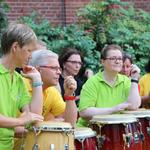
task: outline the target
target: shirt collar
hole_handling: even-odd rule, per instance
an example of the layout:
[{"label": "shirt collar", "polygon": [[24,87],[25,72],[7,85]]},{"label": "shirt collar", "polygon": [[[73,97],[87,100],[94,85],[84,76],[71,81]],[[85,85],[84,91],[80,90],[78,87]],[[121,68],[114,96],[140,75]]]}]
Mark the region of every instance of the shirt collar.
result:
[{"label": "shirt collar", "polygon": [[[117,74],[117,79],[115,85],[115,86],[123,82],[124,82],[124,80],[121,74]],[[101,70],[97,73],[97,77],[100,82],[105,82],[106,84],[106,82],[103,77],[102,71]]]},{"label": "shirt collar", "polygon": [[0,74],[9,73],[9,70],[5,68],[1,63],[0,65]]}]

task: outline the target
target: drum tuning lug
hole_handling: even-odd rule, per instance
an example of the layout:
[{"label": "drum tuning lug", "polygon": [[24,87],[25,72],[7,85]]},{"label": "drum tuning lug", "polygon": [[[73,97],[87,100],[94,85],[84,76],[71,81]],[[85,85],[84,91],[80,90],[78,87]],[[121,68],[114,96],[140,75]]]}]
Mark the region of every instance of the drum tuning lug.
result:
[{"label": "drum tuning lug", "polygon": [[147,132],[150,137],[150,127],[147,127]]},{"label": "drum tuning lug", "polygon": [[126,134],[123,134],[123,138],[125,142],[125,143],[127,146],[129,148],[131,144],[132,138],[132,134],[130,133]]},{"label": "drum tuning lug", "polygon": [[34,144],[33,148],[31,149],[34,150],[39,150],[39,145],[38,144]]},{"label": "drum tuning lug", "polygon": [[145,138],[143,133],[140,133],[139,135],[140,141],[144,141]]},{"label": "drum tuning lug", "polygon": [[104,143],[105,139],[106,139],[104,134],[103,136],[99,135],[98,135],[97,138],[98,143],[98,147],[101,148]]},{"label": "drum tuning lug", "polygon": [[69,150],[69,145],[65,144],[64,145],[64,150]]}]

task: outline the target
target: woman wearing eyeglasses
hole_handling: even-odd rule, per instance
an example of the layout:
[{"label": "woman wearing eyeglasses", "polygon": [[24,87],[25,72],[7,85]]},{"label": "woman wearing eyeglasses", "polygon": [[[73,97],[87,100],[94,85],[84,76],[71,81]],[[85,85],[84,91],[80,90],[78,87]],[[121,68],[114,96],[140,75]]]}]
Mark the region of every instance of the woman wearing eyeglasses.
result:
[{"label": "woman wearing eyeglasses", "polygon": [[61,93],[63,97],[64,95],[64,88],[63,83],[64,85],[64,79],[68,76],[73,76],[75,79],[77,83],[77,88],[74,94],[75,94],[76,99],[76,103],[78,106],[79,97],[80,93],[83,83],[78,77],[78,74],[81,68],[83,63],[83,59],[79,51],[74,48],[67,48],[65,49],[64,49],[62,53],[59,57],[59,60],[60,66],[62,70],[62,71],[61,75],[59,79],[59,83],[61,88]]},{"label": "woman wearing eyeglasses", "polygon": [[95,75],[89,79],[87,81],[83,86],[82,89],[80,96],[79,111],[81,117],[79,119],[77,125],[81,127],[82,126],[88,126],[89,120],[95,115],[100,115],[111,114],[126,109],[136,109],[140,106],[141,102],[138,89],[138,81],[140,70],[135,66],[132,68],[131,73],[131,79],[124,75],[119,74],[122,68],[123,63],[123,59],[122,50],[120,46],[116,45],[107,45],[101,52],[101,62],[103,66],[103,71],[100,71]]}]

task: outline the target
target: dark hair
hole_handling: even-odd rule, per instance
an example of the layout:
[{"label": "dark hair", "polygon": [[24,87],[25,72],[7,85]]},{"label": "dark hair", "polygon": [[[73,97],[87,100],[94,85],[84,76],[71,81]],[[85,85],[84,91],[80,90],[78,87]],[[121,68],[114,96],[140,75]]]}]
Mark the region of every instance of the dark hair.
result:
[{"label": "dark hair", "polygon": [[150,58],[148,62],[145,66],[145,69],[147,73],[150,73]]},{"label": "dark hair", "polygon": [[133,62],[133,60],[131,56],[132,55],[127,54],[129,53],[124,52],[123,55],[123,61],[124,63],[126,59],[129,59],[132,65]]},{"label": "dark hair", "polygon": [[107,57],[108,51],[115,50],[119,50],[122,54],[123,52],[120,46],[119,45],[111,44],[112,45],[108,45],[103,48],[101,52],[101,59],[105,59]]},{"label": "dark hair", "polygon": [[83,58],[81,53],[79,53],[81,52],[74,48],[66,48],[64,49],[63,49],[61,54],[60,55],[58,60],[59,60],[60,67],[63,69],[63,65],[68,59],[71,55],[75,54],[76,55],[80,55],[82,61],[83,63]]}]

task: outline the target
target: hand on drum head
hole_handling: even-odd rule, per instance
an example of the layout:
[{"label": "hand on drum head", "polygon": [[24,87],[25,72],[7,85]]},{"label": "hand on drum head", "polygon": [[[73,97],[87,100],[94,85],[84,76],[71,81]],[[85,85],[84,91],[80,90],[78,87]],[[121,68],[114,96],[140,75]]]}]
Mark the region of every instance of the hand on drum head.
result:
[{"label": "hand on drum head", "polygon": [[124,102],[126,103],[122,103],[114,107],[115,112],[121,111],[125,110],[125,109],[130,107],[132,105],[130,103]]},{"label": "hand on drum head", "polygon": [[24,126],[17,126],[19,127],[15,127],[15,138],[19,138],[26,137],[26,135],[28,131],[27,128],[26,130]]},{"label": "hand on drum head", "polygon": [[25,125],[31,123],[35,123],[39,121],[43,121],[44,117],[43,119],[43,116],[33,113],[29,112],[24,112],[24,114],[23,112],[19,118],[21,124],[19,125]]}]

